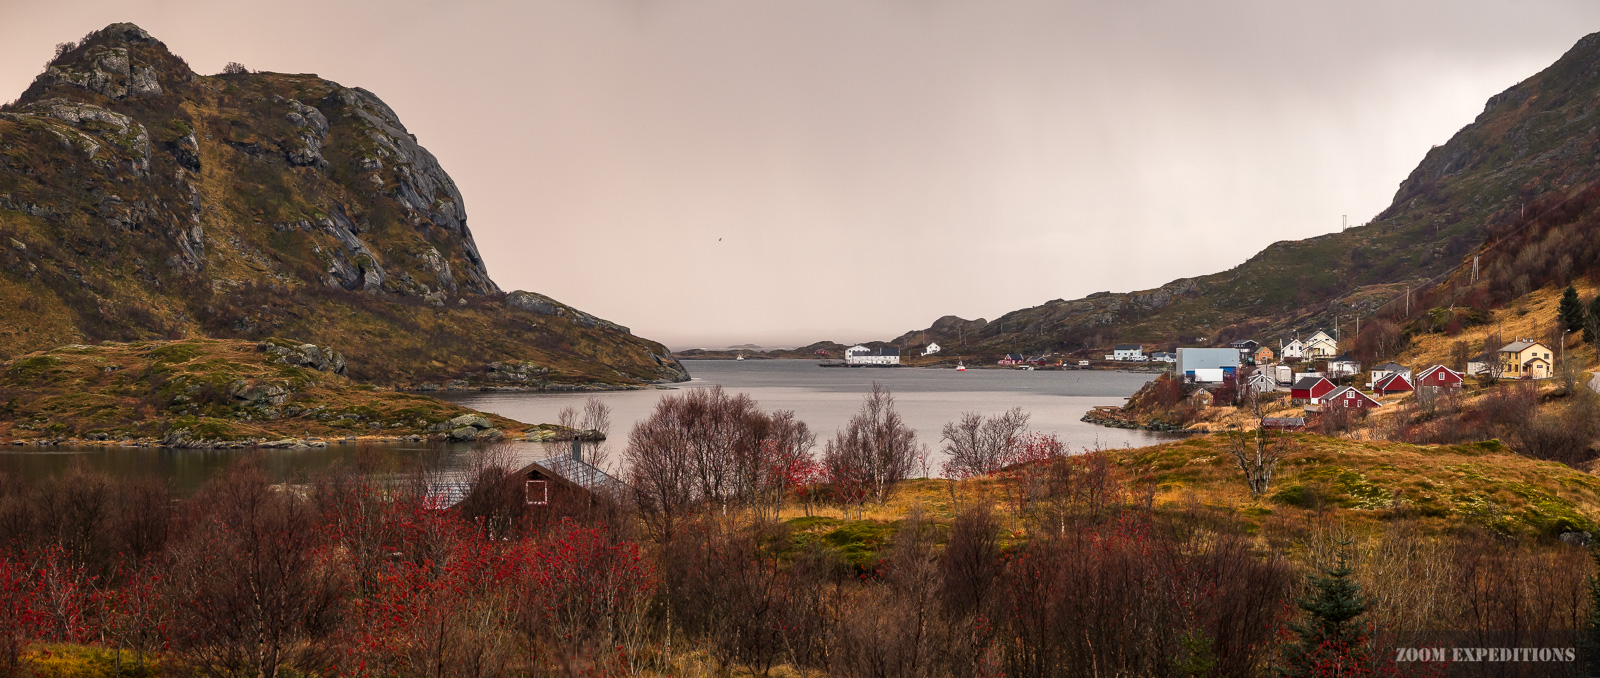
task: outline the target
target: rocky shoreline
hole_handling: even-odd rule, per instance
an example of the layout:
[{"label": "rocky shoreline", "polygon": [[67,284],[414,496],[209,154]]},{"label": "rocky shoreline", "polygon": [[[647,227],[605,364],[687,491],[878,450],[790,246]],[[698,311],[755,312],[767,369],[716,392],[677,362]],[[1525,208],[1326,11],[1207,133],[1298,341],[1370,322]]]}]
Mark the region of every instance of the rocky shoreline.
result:
[{"label": "rocky shoreline", "polygon": [[[0,446],[25,447],[41,447],[62,446],[185,449],[301,449],[324,448],[334,444],[391,444],[428,442],[451,443],[500,442],[509,438],[500,429],[494,428],[488,418],[480,414],[469,414],[429,427],[430,434],[376,435],[266,439],[194,439],[188,429],[176,429],[163,438],[66,438],[13,439],[0,442]],[[606,438],[597,431],[567,429],[551,425],[539,425],[510,440],[522,442],[556,442],[573,440],[602,441]]]},{"label": "rocky shoreline", "polygon": [[1118,407],[1099,406],[1088,411],[1079,421],[1112,428],[1184,434],[1198,434],[1204,431],[1176,426],[1162,421],[1158,421],[1146,423],[1128,419]]}]

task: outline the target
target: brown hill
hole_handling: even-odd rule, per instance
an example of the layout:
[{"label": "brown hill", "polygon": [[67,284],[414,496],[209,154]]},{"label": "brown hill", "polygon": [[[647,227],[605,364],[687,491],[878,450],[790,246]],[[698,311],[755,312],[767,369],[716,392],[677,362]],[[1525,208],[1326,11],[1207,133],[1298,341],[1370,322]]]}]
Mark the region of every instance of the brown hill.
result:
[{"label": "brown hill", "polygon": [[1296,331],[1302,335],[1343,322],[1347,334],[1356,315],[1416,313],[1450,299],[1405,299],[1406,292],[1460,271],[1470,274],[1471,255],[1495,248],[1495,269],[1469,282],[1492,282],[1495,298],[1473,300],[1482,307],[1538,288],[1546,271],[1559,278],[1594,269],[1599,249],[1568,228],[1555,243],[1542,236],[1585,218],[1595,197],[1588,189],[1599,177],[1600,130],[1591,116],[1600,102],[1600,34],[1586,36],[1553,65],[1490,99],[1477,119],[1429,153],[1400,186],[1390,207],[1369,224],[1306,240],[1277,242],[1238,266],[1216,274],[1173,281],[1154,289],[1127,293],[1102,292],[1074,300],[1057,300],[1008,313],[992,321],[968,321],[948,315],[928,328],[905,333],[891,342],[905,347],[933,341],[967,355],[1023,351],[1100,349],[1117,342],[1138,342],[1159,347],[1179,343],[1221,344],[1229,339],[1248,336],[1269,342]]},{"label": "brown hill", "polygon": [[0,108],[0,316],[0,359],[61,344],[205,336],[258,340],[279,335],[336,348],[348,356],[351,377],[391,384],[515,385],[536,388],[635,384],[686,379],[686,373],[662,345],[538,294],[501,291],[490,277],[471,236],[461,194],[437,161],[375,94],[308,75],[234,72],[202,77],[137,25],[115,24],[64,46],[19,100]]}]

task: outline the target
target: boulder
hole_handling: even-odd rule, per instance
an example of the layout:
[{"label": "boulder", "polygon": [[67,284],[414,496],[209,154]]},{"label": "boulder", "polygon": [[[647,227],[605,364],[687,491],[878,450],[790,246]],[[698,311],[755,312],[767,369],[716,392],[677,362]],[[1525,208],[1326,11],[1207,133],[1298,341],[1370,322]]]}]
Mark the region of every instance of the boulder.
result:
[{"label": "boulder", "polygon": [[472,427],[478,429],[488,429],[492,428],[492,423],[484,416],[480,414],[465,414],[454,418],[448,422],[452,428],[467,427]]},{"label": "boulder", "polygon": [[341,353],[331,348],[318,346],[311,344],[302,344],[298,346],[287,346],[271,342],[261,342],[257,348],[261,351],[270,354],[277,363],[298,367],[306,367],[336,374],[344,374],[347,366],[345,359]]},{"label": "boulder", "polygon": [[450,431],[447,436],[450,441],[461,442],[473,441],[477,439],[479,433],[479,429],[469,426],[464,426]]}]

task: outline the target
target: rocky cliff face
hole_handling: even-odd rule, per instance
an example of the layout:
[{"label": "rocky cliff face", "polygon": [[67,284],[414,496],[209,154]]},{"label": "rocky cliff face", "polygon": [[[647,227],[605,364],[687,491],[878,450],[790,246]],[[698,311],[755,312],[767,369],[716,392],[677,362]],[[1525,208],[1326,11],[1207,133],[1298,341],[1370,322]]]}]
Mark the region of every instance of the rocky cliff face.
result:
[{"label": "rocky cliff face", "polygon": [[[1583,38],[1555,64],[1488,100],[1484,112],[1445,143],[1431,150],[1400,186],[1390,207],[1369,224],[1310,239],[1275,243],[1233,269],[1197,278],[1176,280],[1153,290],[1129,293],[1100,293],[1076,300],[1057,300],[1011,312],[978,327],[940,321],[932,327],[904,334],[896,343],[937,342],[970,354],[1101,348],[1117,340],[1161,344],[1251,336],[1268,341],[1280,335],[1332,327],[1338,318],[1369,314],[1414,287],[1458,269],[1488,242],[1520,227],[1525,207],[1558,204],[1600,179],[1600,128],[1594,116],[1600,109],[1600,33]],[[1585,261],[1575,249],[1562,276],[1600,267],[1600,261]],[[1515,260],[1524,252],[1495,252],[1499,260]],[[1531,243],[1526,248],[1551,248],[1551,243]]]},{"label": "rocky cliff face", "polygon": [[0,329],[0,357],[72,342],[206,335],[258,339],[279,336],[337,347],[349,357],[351,375],[403,385],[428,381],[492,383],[490,363],[511,361],[540,364],[546,385],[680,380],[686,375],[664,348],[617,326],[530,292],[505,296],[491,279],[472,237],[461,193],[444,169],[376,95],[311,76],[243,72],[200,77],[151,35],[131,24],[113,24],[58,54],[17,102],[0,109],[0,245],[0,309],[19,321]]}]

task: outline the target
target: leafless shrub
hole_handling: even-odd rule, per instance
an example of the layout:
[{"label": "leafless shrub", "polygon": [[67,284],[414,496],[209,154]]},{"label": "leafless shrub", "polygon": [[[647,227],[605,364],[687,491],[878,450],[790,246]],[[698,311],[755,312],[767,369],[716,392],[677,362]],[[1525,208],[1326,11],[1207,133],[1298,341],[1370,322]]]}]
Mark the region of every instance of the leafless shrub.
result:
[{"label": "leafless shrub", "polygon": [[[1268,491],[1280,460],[1292,451],[1292,440],[1288,435],[1259,427],[1249,431],[1235,430],[1227,432],[1228,449],[1238,467],[1244,474],[1252,497],[1259,497]],[[1340,411],[1345,408],[1332,408]]]},{"label": "leafless shrub", "polygon": [[963,478],[988,474],[999,470],[1013,461],[1015,448],[1026,431],[1030,415],[1018,406],[1006,412],[986,418],[979,412],[964,412],[959,420],[945,423],[942,432],[942,450],[949,458],[945,468],[945,475],[952,478]]},{"label": "leafless shrub", "polygon": [[285,489],[269,485],[263,473],[252,465],[239,465],[212,482],[196,502],[197,522],[172,554],[170,595],[180,602],[173,627],[173,648],[181,662],[210,675],[254,675],[275,678],[285,667],[308,673],[327,663],[325,638],[337,619],[343,585],[340,574],[318,551],[322,538],[312,503]]},{"label": "leafless shrub", "polygon": [[895,409],[892,392],[875,382],[872,391],[865,399],[860,410],[826,447],[825,458],[837,460],[837,466],[859,469],[867,483],[870,497],[881,503],[887,500],[894,487],[910,476],[917,466],[918,450],[915,431],[908,427]]},{"label": "leafless shrub", "polygon": [[895,537],[891,554],[882,567],[882,577],[858,594],[862,603],[846,610],[840,621],[831,655],[833,671],[836,675],[877,676],[923,676],[929,673],[936,654],[934,630],[938,619],[939,605],[937,600],[939,568],[931,526],[915,510],[903,523]]},{"label": "leafless shrub", "polygon": [[231,75],[246,74],[250,72],[244,65],[238,62],[228,62],[223,69],[222,74],[227,75]]},{"label": "leafless shrub", "polygon": [[[727,511],[731,506],[758,501],[772,484],[771,474],[778,472],[768,456],[773,450],[773,420],[759,410],[747,395],[729,396],[720,386],[662,398],[650,417],[633,428],[625,455],[636,502],[657,539],[670,540],[676,526],[702,505]],[[791,416],[784,420],[783,436],[792,436],[786,444],[799,444],[799,432]]]}]

